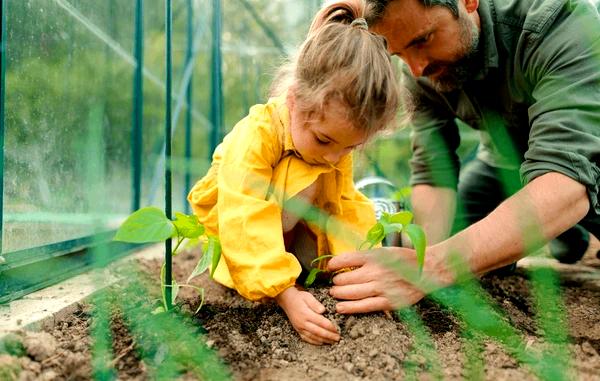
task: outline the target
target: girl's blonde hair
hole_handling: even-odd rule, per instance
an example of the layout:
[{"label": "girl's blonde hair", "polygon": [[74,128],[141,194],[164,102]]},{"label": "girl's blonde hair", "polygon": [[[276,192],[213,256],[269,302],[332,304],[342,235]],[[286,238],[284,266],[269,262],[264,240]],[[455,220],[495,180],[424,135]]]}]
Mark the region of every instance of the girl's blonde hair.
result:
[{"label": "girl's blonde hair", "polygon": [[280,69],[271,91],[273,95],[278,95],[292,87],[297,105],[304,112],[316,112],[323,116],[327,102],[334,100],[339,101],[348,108],[348,120],[352,121],[355,127],[366,131],[369,135],[387,127],[394,121],[399,104],[399,89],[389,54],[387,53],[385,39],[368,31],[365,19],[366,5],[365,0],[340,0],[332,2],[328,2],[315,16],[306,39],[300,48],[299,53]]}]

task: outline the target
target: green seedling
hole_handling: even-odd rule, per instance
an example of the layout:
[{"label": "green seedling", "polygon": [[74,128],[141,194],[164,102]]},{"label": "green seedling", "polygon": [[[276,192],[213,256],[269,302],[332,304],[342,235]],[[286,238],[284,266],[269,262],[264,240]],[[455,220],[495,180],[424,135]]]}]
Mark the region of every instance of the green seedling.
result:
[{"label": "green seedling", "polygon": [[[315,281],[318,274],[328,272],[325,270],[323,270],[316,267],[313,267],[309,273],[303,285],[307,288],[311,286],[314,282]],[[323,255],[318,257],[311,261],[311,266],[313,266],[326,259],[331,258],[334,256],[332,255]]]},{"label": "green seedling", "polygon": [[[358,250],[372,249],[383,241],[388,234],[396,233],[399,234],[405,233],[412,243],[416,251],[419,274],[419,277],[422,273],[425,257],[426,239],[425,234],[422,228],[418,225],[410,223],[413,219],[413,214],[408,211],[401,211],[394,214],[384,213],[378,222],[371,227],[367,234],[366,240],[359,246]],[[304,283],[304,287],[310,287],[314,282],[318,274],[327,272],[318,268],[312,268]],[[312,260],[311,265],[332,257],[333,255],[324,255]]]},{"label": "green seedling", "polygon": [[198,220],[196,216],[175,212],[175,220],[168,219],[163,211],[155,207],[144,207],[131,214],[122,224],[115,235],[114,240],[118,241],[136,243],[156,243],[172,238],[177,241],[171,252],[172,256],[176,256],[180,247],[185,240],[189,241],[189,247],[203,242],[203,254],[185,284],[178,284],[174,279],[171,285],[165,285],[165,263],[162,267],[160,276],[163,306],[157,308],[154,312],[159,313],[167,310],[166,295],[166,287],[172,287],[172,299],[174,303],[180,287],[187,287],[195,289],[201,295],[201,302],[195,313],[199,311],[204,302],[204,289],[190,284],[191,280],[204,272],[210,267],[210,276],[212,277],[219,261],[221,254],[221,247],[218,237],[205,234],[205,228]]},{"label": "green seedling", "polygon": [[360,249],[366,248],[371,249],[382,242],[387,235],[395,233],[400,234],[404,233],[411,241],[416,252],[419,274],[420,275],[423,269],[425,256],[425,249],[427,244],[425,234],[422,228],[418,225],[411,223],[413,219],[413,213],[408,211],[401,211],[394,214],[384,213],[378,222],[368,231],[366,240],[361,244]]}]

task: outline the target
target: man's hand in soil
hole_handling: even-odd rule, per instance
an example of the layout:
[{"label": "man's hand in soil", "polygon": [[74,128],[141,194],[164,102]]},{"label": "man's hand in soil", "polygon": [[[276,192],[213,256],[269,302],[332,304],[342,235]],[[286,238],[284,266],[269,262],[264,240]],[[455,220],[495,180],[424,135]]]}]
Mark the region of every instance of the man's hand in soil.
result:
[{"label": "man's hand in soil", "polygon": [[[330,258],[328,265],[328,270],[334,272],[344,268],[351,267],[355,270],[340,273],[333,278],[334,286],[330,288],[330,293],[334,298],[345,300],[337,304],[336,311],[343,314],[362,313],[377,311],[388,311],[416,303],[424,297],[424,293],[419,289],[390,269],[386,268],[376,257],[387,256],[389,260],[397,261],[404,265],[417,269],[415,250],[396,247],[389,247],[373,250],[368,253],[362,252],[349,253]],[[429,279],[435,280],[448,279],[445,284],[451,283],[445,271],[440,271],[441,267],[427,260],[427,255],[423,276]]]},{"label": "man's hand in soil", "polygon": [[309,292],[299,290],[294,287],[290,287],[282,292],[275,298],[280,307],[284,310],[294,328],[299,334],[303,340],[314,345],[333,344],[339,340],[340,336],[332,322],[322,315],[325,311],[325,307]]}]

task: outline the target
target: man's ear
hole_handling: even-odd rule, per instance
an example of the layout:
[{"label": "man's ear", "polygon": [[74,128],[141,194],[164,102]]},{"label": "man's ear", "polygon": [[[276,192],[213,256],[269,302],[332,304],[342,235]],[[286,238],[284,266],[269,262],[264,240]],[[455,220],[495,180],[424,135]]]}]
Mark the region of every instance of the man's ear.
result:
[{"label": "man's ear", "polygon": [[479,0],[464,0],[464,3],[467,13],[471,13],[477,11],[479,3]]}]

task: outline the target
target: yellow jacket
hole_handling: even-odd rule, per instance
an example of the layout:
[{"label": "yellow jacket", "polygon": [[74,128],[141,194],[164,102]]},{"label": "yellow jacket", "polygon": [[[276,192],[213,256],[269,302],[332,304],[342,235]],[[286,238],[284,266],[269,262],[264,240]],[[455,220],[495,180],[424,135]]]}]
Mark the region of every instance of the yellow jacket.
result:
[{"label": "yellow jacket", "polygon": [[244,297],[251,300],[273,297],[294,284],[301,271],[301,265],[293,254],[286,252],[283,238],[282,221],[282,206],[284,201],[294,196],[312,184],[321,176],[323,186],[314,203],[322,212],[318,218],[307,225],[317,237],[318,255],[355,251],[365,238],[367,230],[376,222],[372,203],[354,188],[352,170],[352,157],[349,153],[335,166],[311,165],[300,159],[296,153],[290,133],[290,119],[284,96],[269,99],[267,104],[256,105],[251,108],[248,116],[241,120],[225,138],[215,151],[211,167],[205,177],[196,183],[188,195],[188,199],[195,213],[204,225],[208,234],[218,235],[222,248],[222,256],[214,275],[215,280],[228,287],[234,288]]}]

